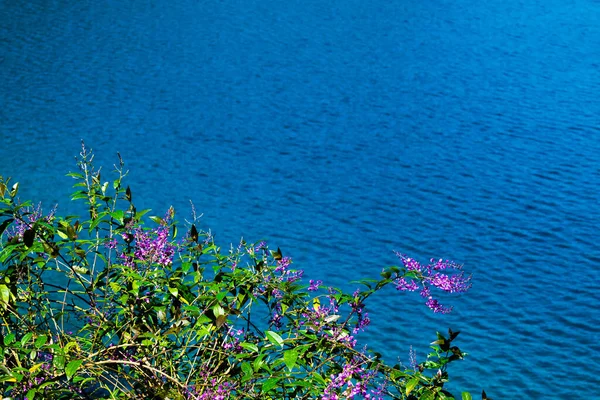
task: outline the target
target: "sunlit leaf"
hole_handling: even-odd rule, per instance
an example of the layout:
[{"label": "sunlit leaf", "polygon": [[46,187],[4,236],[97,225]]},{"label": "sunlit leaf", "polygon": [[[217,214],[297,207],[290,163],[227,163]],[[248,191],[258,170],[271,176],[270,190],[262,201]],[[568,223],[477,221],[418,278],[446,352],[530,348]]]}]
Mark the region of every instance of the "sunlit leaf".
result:
[{"label": "sunlit leaf", "polygon": [[292,371],[292,370],[296,364],[298,357],[298,350],[296,349],[293,349],[285,351],[283,355],[285,363],[289,370]]},{"label": "sunlit leaf", "polygon": [[271,255],[272,255],[274,259],[279,261],[280,260],[283,258],[282,253],[279,247],[276,251],[271,251]]},{"label": "sunlit leaf", "polygon": [[266,331],[265,334],[267,338],[273,345],[277,345],[283,348],[283,344],[284,340],[282,339],[280,335],[275,332],[271,331]]},{"label": "sunlit leaf", "polygon": [[72,377],[76,372],[83,362],[83,360],[74,360],[69,362],[65,368],[65,372],[68,380],[70,380]]},{"label": "sunlit leaf", "polygon": [[417,385],[419,382],[419,378],[415,376],[416,377],[411,378],[406,384],[406,388],[405,390],[407,397]]},{"label": "sunlit leaf", "polygon": [[279,378],[270,378],[263,383],[261,391],[263,394],[266,393],[272,389],[276,386],[279,380]]}]

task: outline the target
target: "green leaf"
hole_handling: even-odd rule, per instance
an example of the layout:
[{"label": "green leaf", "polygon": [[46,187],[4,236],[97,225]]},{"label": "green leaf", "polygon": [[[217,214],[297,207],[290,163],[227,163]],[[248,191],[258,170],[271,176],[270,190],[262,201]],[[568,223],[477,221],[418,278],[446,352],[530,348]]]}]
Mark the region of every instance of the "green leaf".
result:
[{"label": "green leaf", "polygon": [[271,331],[266,331],[265,333],[267,338],[273,345],[277,345],[281,347],[283,347],[283,340],[280,335],[275,332]]},{"label": "green leaf", "polygon": [[1,286],[0,284],[0,302],[2,307],[6,309],[10,303],[11,294],[10,290],[7,285],[2,284]]},{"label": "green leaf", "polygon": [[58,229],[56,232],[62,239],[67,240],[69,239],[69,236],[64,232],[62,231],[64,230]]},{"label": "green leaf", "polygon": [[326,385],[327,383],[323,377],[318,373],[317,372],[313,372],[313,377],[315,380],[316,381],[323,385]]},{"label": "green leaf", "polygon": [[3,221],[1,225],[0,223],[0,235],[2,235],[2,234],[8,226],[8,225],[14,221],[14,219],[7,219]]},{"label": "green leaf", "polygon": [[271,251],[271,255],[272,255],[274,259],[279,261],[280,260],[283,258],[282,253],[279,247],[278,246],[277,251]]},{"label": "green leaf", "polygon": [[419,400],[434,400],[435,396],[435,393],[429,390],[426,390],[419,398]]},{"label": "green leaf", "polygon": [[472,397],[470,393],[468,392],[462,392],[462,400],[472,400]]},{"label": "green leaf", "polygon": [[73,360],[68,363],[65,369],[65,372],[68,380],[70,380],[72,377],[76,372],[83,362],[83,360]]},{"label": "green leaf", "polygon": [[33,388],[29,390],[26,395],[27,400],[32,400],[34,399],[37,392],[38,391],[34,388]]},{"label": "green leaf", "polygon": [[254,372],[252,367],[248,362],[244,362],[243,364],[242,362],[241,368],[246,379],[250,379],[252,376]]},{"label": "green leaf", "polygon": [[408,396],[417,385],[419,382],[419,378],[415,376],[408,381],[406,385],[406,395]]},{"label": "green leaf", "polygon": [[298,358],[298,352],[296,349],[292,349],[284,352],[283,357],[286,365],[290,371],[292,371],[295,365]]},{"label": "green leaf", "polygon": [[63,355],[54,355],[53,360],[53,364],[57,369],[61,370],[64,368],[65,362],[65,356]]},{"label": "green leaf", "polygon": [[47,341],[47,336],[45,335],[41,335],[36,339],[34,344],[36,348],[39,348],[43,346]]},{"label": "green leaf", "polygon": [[31,332],[24,335],[21,340],[21,346],[24,347],[29,341],[32,338],[33,334]]},{"label": "green leaf", "polygon": [[270,378],[263,383],[261,391],[263,394],[266,393],[272,389],[276,386],[279,380],[279,378]]},{"label": "green leaf", "polygon": [[9,194],[11,198],[14,198],[18,192],[19,187],[19,183],[17,181],[12,187],[12,189]]},{"label": "green leaf", "polygon": [[8,346],[15,342],[15,334],[13,333],[9,333],[8,335],[4,337],[4,345]]},{"label": "green leaf", "polygon": [[257,345],[250,343],[242,342],[244,343],[240,343],[240,346],[243,348],[252,352],[254,352],[258,353],[258,349]]},{"label": "green leaf", "polygon": [[70,172],[65,175],[66,176],[71,177],[75,179],[82,179],[85,177],[80,173]]},{"label": "green leaf", "polygon": [[115,211],[110,213],[110,216],[117,221],[122,225],[124,224],[124,214],[123,210],[117,210]]},{"label": "green leaf", "polygon": [[155,216],[150,216],[149,218],[154,222],[159,225],[163,223],[163,219],[161,217]]}]

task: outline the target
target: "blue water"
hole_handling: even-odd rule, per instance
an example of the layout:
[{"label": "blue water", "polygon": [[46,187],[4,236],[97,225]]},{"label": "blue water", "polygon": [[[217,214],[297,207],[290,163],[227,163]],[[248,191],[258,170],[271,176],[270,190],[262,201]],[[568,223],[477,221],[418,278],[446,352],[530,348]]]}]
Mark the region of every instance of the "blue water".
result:
[{"label": "blue water", "polygon": [[462,330],[459,345],[471,355],[450,370],[453,390],[486,391],[493,399],[587,399],[599,397],[600,303],[598,228],[600,224],[600,2],[591,0],[397,1],[393,0],[213,1],[38,1],[0,1],[0,174],[20,180],[22,196],[61,206],[58,211],[67,214],[72,206],[66,203],[72,181],[63,174],[73,169],[81,138],[94,149],[107,177],[119,151],[126,161],[137,208],[153,208],[159,216],[173,203],[182,219],[189,215],[189,199],[203,215],[204,228],[211,228],[220,243],[265,239],[282,249],[308,277],[339,286],[353,278],[378,275],[382,266],[397,263],[393,249],[425,261],[433,256],[456,259],[475,275],[472,292],[449,300],[456,310],[449,316],[431,315],[418,298],[391,290],[375,297],[370,312],[373,322],[362,341],[391,360],[407,362],[411,344],[422,361],[437,329]]}]

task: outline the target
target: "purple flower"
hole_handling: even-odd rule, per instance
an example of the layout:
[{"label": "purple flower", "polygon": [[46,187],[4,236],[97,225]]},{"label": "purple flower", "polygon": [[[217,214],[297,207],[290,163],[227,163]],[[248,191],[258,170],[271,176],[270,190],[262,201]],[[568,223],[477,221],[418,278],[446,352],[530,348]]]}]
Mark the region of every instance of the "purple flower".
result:
[{"label": "purple flower", "polygon": [[168,240],[168,227],[166,226],[162,225],[150,232],[144,231],[140,228],[139,228],[134,231],[135,241],[135,249],[133,259],[139,261],[146,263],[156,263],[165,266],[170,265],[175,252],[175,248]]},{"label": "purple flower", "polygon": [[287,270],[292,261],[290,257],[284,257],[277,261],[277,266],[275,269],[276,272],[283,272]]},{"label": "purple flower", "polygon": [[406,291],[415,291],[420,287],[412,280],[409,281],[411,282],[407,282],[404,277],[402,277],[395,281],[397,290]]},{"label": "purple flower", "polygon": [[[448,293],[460,293],[465,292],[471,288],[471,276],[466,277],[462,271],[462,267],[452,261],[440,259],[431,259],[429,265],[423,266],[415,260],[407,257],[397,252],[397,256],[401,259],[403,264],[407,270],[408,277],[413,278],[408,281],[405,276],[397,276],[394,281],[397,290],[404,291],[415,291],[421,288],[420,293],[422,297],[427,299],[426,305],[436,313],[448,313],[453,309],[450,307],[445,307],[440,304],[437,299],[432,297],[430,287],[434,287]],[[453,273],[453,271],[461,271],[458,273]]]},{"label": "purple flower", "polygon": [[310,280],[309,282],[310,284],[307,290],[310,291],[317,291],[320,285],[324,284],[323,283],[321,280],[313,281],[315,280]]}]

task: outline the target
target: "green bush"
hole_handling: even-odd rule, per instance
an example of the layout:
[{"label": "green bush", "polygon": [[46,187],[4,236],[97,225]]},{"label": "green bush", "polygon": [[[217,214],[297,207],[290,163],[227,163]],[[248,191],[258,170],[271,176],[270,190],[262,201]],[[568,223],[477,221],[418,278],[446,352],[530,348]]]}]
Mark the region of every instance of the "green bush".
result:
[{"label": "green bush", "polygon": [[[171,207],[163,217],[146,217],[148,210],[136,210],[130,188],[122,183],[126,175],[121,157],[112,181],[103,181],[92,163],[93,155],[82,145],[77,172],[68,174],[76,180],[72,201],[84,201],[89,215],[60,217],[53,211],[43,215],[41,207],[17,200],[18,185],[0,177],[0,362],[1,394],[11,399],[98,399],[102,398],[163,399],[381,399],[454,399],[443,387],[448,380],[447,365],[466,356],[454,343],[459,332],[438,333],[427,360],[407,366],[386,364],[379,354],[358,349],[355,336],[370,323],[365,304],[370,296],[390,285],[400,291],[419,291],[427,306],[435,312],[450,312],[432,297],[431,291],[464,292],[470,287],[470,281],[453,262],[440,260],[424,265],[398,254],[402,266],[385,268],[379,278],[359,281],[363,289],[351,294],[312,280],[303,284],[302,272],[291,268],[292,260],[263,242],[252,244],[243,241],[225,251],[216,245],[210,232],[198,230],[196,217],[180,225]],[[468,393],[462,393],[463,400],[472,398]]]}]

